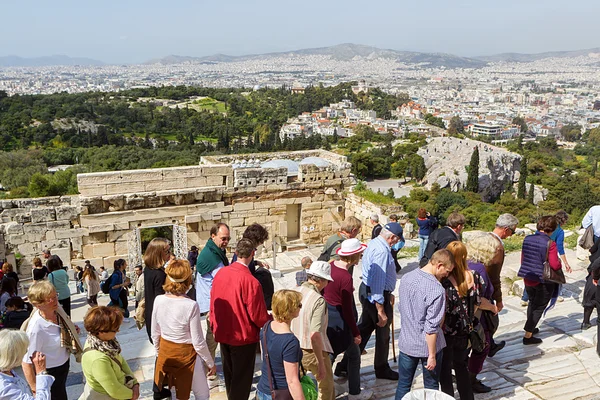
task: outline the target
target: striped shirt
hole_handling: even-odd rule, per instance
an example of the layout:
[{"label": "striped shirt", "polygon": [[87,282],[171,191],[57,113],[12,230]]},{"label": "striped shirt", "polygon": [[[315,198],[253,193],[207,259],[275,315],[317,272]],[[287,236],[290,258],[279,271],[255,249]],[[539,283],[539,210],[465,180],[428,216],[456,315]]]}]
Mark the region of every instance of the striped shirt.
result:
[{"label": "striped shirt", "polygon": [[328,315],[327,304],[324,298],[313,284],[309,282],[305,282],[298,290],[302,295],[302,306],[298,317],[292,320],[291,329],[298,339],[302,349],[312,350],[312,344],[311,337],[313,333],[320,331],[323,344],[323,351],[330,353],[334,353],[327,335],[328,319]]},{"label": "striped shirt", "polygon": [[384,291],[394,292],[396,284],[396,273],[394,259],[391,254],[391,249],[389,245],[383,237],[380,236],[370,241],[364,253],[362,263],[362,282],[371,290],[368,298],[371,303],[375,303],[384,304]]},{"label": "striped shirt", "polygon": [[398,304],[401,320],[401,327],[398,342],[398,347],[401,352],[411,357],[428,357],[429,355],[425,334],[437,334],[436,353],[443,349],[446,345],[441,325],[445,312],[446,297],[444,288],[435,276],[420,269],[416,269],[405,275],[400,281],[398,297]]}]

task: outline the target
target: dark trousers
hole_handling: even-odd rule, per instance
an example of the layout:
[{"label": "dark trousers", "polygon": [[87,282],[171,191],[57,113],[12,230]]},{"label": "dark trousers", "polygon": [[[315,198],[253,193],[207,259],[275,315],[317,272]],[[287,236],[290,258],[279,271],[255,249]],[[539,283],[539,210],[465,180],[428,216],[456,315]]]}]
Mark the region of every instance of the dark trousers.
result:
[{"label": "dark trousers", "polygon": [[468,345],[468,336],[459,336],[445,335],[446,342],[446,346],[443,350],[442,364],[440,374],[440,380],[441,390],[452,397],[454,397],[454,389],[452,379],[452,369],[454,369],[456,378],[458,392],[461,400],[473,400],[474,398],[467,367]]},{"label": "dark trousers", "polygon": [[228,400],[248,400],[252,385],[252,381],[254,373],[254,369],[256,352],[256,343],[239,346],[234,346],[220,343],[223,370],[225,381],[227,396]]},{"label": "dark trousers", "polygon": [[488,330],[484,330],[486,340],[486,344],[482,352],[478,352],[472,351],[469,359],[468,366],[469,372],[476,375],[480,373],[483,367],[484,362],[488,355],[491,348],[491,334]]},{"label": "dark trousers", "polygon": [[525,286],[529,299],[527,311],[527,319],[524,328],[525,332],[533,332],[542,316],[545,309],[551,300],[556,284],[551,282],[549,283],[541,283],[536,286]]},{"label": "dark trousers", "polygon": [[[358,326],[361,336],[360,351],[364,350],[374,330],[376,337],[374,361],[374,366],[375,372],[384,372],[390,369],[388,360],[389,356],[390,326],[393,316],[393,309],[389,300],[390,292],[384,292],[384,310],[388,319],[387,324],[383,327],[377,327],[378,315],[376,306],[368,300],[367,286],[361,283],[359,290],[359,298],[362,305],[362,312]],[[346,353],[341,362],[344,366],[348,361]]]},{"label": "dark trousers", "polygon": [[92,307],[98,306],[97,296],[98,295],[88,296],[87,301],[88,305]]},{"label": "dark trousers", "polygon": [[66,387],[67,377],[69,372],[70,362],[68,359],[67,362],[60,366],[51,368],[47,368],[47,373],[55,378],[55,379],[51,387],[51,400],[68,400],[67,395]]},{"label": "dark trousers", "polygon": [[66,314],[70,317],[71,317],[71,298],[69,297],[63,300],[59,300],[59,302],[61,305]]},{"label": "dark trousers", "polygon": [[[599,304],[594,307],[584,307],[583,323],[590,323],[590,321],[594,308],[596,308],[598,316],[597,321],[597,338],[600,338],[600,304]],[[597,353],[600,357],[600,340],[597,340]]]},{"label": "dark trousers", "polygon": [[[343,359],[338,364],[336,368],[336,373],[339,371],[346,371],[348,379],[348,391],[350,395],[357,395],[361,393],[360,381],[361,351],[359,346],[352,342],[352,344],[345,350]],[[337,355],[333,354],[330,354],[331,363],[334,364]]]}]

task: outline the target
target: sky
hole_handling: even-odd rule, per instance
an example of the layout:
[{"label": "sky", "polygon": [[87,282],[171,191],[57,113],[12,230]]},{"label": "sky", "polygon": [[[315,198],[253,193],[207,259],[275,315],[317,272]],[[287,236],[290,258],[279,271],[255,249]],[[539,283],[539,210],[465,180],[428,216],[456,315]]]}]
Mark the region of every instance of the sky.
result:
[{"label": "sky", "polygon": [[600,47],[600,38],[597,20],[600,13],[600,1],[596,0],[431,0],[427,1],[381,0],[373,2],[352,0],[304,0],[298,3],[287,0],[117,0],[88,1],[54,0],[2,1],[2,22],[0,26],[0,56],[12,55],[32,57],[60,54],[97,59],[109,63],[138,63],[169,55],[204,56],[219,53],[233,55],[256,54],[353,43],[405,51],[442,52],[465,56],[489,55],[506,52],[533,53],[564,50],[576,50]]}]

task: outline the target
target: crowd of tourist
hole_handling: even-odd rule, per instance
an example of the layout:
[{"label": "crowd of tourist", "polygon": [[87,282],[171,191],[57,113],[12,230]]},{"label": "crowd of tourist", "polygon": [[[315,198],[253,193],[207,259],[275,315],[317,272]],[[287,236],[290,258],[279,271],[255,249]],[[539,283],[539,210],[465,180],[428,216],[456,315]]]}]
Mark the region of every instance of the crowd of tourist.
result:
[{"label": "crowd of tourist", "polygon": [[[219,346],[227,399],[247,400],[252,389],[256,352],[262,356],[262,373],[255,392],[259,400],[282,398],[331,400],[337,396],[334,377],[347,378],[349,400],[369,400],[375,392],[361,385],[361,357],[371,336],[375,333],[373,370],[376,378],[397,381],[396,400],[410,392],[418,364],[422,365],[424,387],[454,396],[455,383],[460,400],[474,399],[474,394],[493,390],[477,378],[487,357],[492,357],[507,344],[494,341],[499,312],[504,308],[500,279],[505,254],[503,240],[514,234],[519,221],[511,213],[499,216],[494,230],[461,242],[466,217],[458,213],[449,214],[444,227],[438,228],[436,219],[421,208],[418,217],[420,248],[419,267],[403,275],[398,286],[398,243],[404,243],[403,229],[396,219],[380,225],[378,215],[372,215],[372,238],[366,245],[356,238],[362,230],[362,221],[350,216],[343,221],[338,232],[328,238],[319,259],[303,258],[293,288],[275,291],[268,264],[255,259],[256,250],[269,239],[268,229],[258,224],[250,225],[236,244],[233,255],[226,254],[232,236],[226,223],[215,224],[202,251],[193,246],[185,260],[174,257],[169,239],[155,238],[148,245],[143,257],[145,267],[137,266],[129,277],[125,259],[116,260],[111,276],[102,266],[98,271],[87,260],[76,279],[90,306],[83,321],[87,336],[84,346],[79,339],[80,328],[71,321],[71,295],[68,275],[60,258],[48,251],[33,260],[33,282],[27,293],[27,304],[18,294],[18,279],[11,264],[3,264],[0,288],[0,310],[5,328],[18,328],[22,331],[0,330],[0,399],[67,399],[66,384],[72,354],[81,364],[86,383],[80,399],[137,399],[140,394],[139,384],[123,356],[116,335],[129,312],[128,294],[135,296],[135,319],[139,330],[144,326],[156,353],[153,383],[153,399],[188,399],[192,392],[197,400],[210,398],[209,381],[216,379],[216,351]],[[562,269],[572,272],[563,249],[565,212],[539,218],[536,232],[524,238],[518,275],[523,278],[528,299],[523,345],[541,344],[537,326],[543,314],[553,306],[560,294]],[[584,318],[582,329],[588,329],[593,308],[600,310],[600,249],[600,206],[589,211],[582,226],[594,231],[584,298]],[[363,260],[357,292],[361,307],[360,319],[355,300],[353,271]],[[390,340],[398,343],[398,371],[389,365]],[[398,308],[401,323],[398,337],[393,337],[394,305]],[[98,295],[105,292],[111,301],[107,307],[98,305]],[[25,381],[13,371],[21,365]],[[206,332],[201,327],[201,320],[206,320]]]}]

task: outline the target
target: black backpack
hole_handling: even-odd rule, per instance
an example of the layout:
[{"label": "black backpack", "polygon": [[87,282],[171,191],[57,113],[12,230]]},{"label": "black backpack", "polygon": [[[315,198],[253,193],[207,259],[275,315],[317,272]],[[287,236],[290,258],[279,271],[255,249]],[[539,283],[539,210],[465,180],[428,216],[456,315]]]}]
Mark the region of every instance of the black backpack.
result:
[{"label": "black backpack", "polygon": [[105,294],[109,294],[110,290],[110,283],[112,279],[112,274],[108,279],[101,284],[101,291]]},{"label": "black backpack", "polygon": [[319,261],[323,261],[327,262],[330,260],[331,256],[331,251],[337,246],[344,241],[343,237],[342,239],[337,240],[328,248],[323,250],[323,251],[320,255],[317,260]]}]

